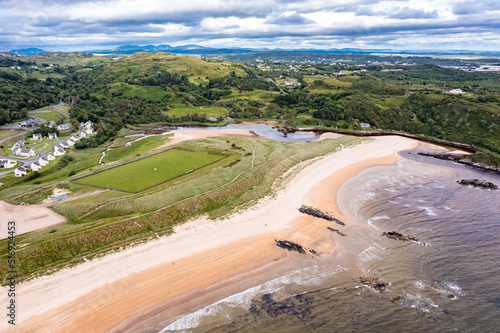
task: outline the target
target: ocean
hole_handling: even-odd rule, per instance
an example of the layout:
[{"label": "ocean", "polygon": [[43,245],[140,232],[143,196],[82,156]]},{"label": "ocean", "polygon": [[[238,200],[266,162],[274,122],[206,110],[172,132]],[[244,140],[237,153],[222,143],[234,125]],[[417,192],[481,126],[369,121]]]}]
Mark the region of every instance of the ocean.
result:
[{"label": "ocean", "polygon": [[[417,155],[416,151],[399,153],[405,158],[394,166],[384,166],[369,168],[346,182],[339,191],[337,203],[346,216],[346,226],[333,226],[348,236],[344,237],[325,229],[325,233],[338,244],[330,257],[318,259],[317,263],[288,273],[187,315],[155,326],[157,331],[168,332],[401,332],[500,332],[500,198],[500,191],[484,190],[457,184],[457,180],[468,178],[480,178],[500,184],[500,175],[476,170],[468,167]],[[374,276],[388,283],[386,291],[378,292],[360,282],[360,277]],[[391,239],[380,234],[393,231],[418,238],[418,243]]]}]

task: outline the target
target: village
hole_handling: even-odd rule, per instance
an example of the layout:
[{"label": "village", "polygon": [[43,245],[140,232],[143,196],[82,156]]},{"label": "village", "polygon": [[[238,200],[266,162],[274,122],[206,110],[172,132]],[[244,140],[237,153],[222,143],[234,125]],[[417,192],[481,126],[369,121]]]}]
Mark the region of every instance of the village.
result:
[{"label": "village", "polygon": [[[33,133],[31,138],[28,139],[24,138],[17,141],[7,151],[12,151],[9,156],[0,156],[0,177],[13,172],[16,177],[22,177],[28,174],[29,170],[36,172],[47,166],[58,157],[62,156],[80,140],[89,136],[95,134],[91,121],[79,124],[78,132],[69,137],[59,138],[55,131],[49,134],[45,137],[40,133]],[[27,127],[37,128],[41,123],[32,117],[27,120],[20,122],[17,125],[22,128]],[[70,128],[68,123],[62,124],[56,126],[58,131],[68,131]],[[14,168],[19,162],[21,165],[12,170],[1,172],[1,170],[10,169]],[[49,127],[55,127],[55,124],[50,124]]]}]

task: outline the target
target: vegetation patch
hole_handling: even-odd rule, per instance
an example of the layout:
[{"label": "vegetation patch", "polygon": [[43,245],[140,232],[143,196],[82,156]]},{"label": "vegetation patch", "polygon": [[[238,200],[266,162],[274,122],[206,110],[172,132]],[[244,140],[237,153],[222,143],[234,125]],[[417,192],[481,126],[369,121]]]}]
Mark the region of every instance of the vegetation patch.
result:
[{"label": "vegetation patch", "polygon": [[166,151],[108,169],[80,178],[75,179],[81,184],[130,192],[138,192],[155,186],[207,166],[229,156],[223,154],[185,150],[176,148],[173,148]]}]

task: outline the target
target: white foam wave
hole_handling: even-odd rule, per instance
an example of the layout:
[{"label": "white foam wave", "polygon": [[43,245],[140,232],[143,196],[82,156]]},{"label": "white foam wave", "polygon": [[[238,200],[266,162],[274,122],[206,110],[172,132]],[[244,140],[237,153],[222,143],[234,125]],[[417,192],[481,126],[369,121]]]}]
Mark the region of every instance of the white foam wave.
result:
[{"label": "white foam wave", "polygon": [[368,223],[371,227],[380,231],[381,229],[377,227],[377,226],[372,223],[375,221],[382,220],[386,220],[391,218],[386,215],[381,215],[379,216],[374,216],[368,219]]},{"label": "white foam wave", "polygon": [[425,211],[426,214],[430,216],[435,216],[438,214],[435,212],[435,208],[427,206],[418,206],[416,207],[422,211]]}]

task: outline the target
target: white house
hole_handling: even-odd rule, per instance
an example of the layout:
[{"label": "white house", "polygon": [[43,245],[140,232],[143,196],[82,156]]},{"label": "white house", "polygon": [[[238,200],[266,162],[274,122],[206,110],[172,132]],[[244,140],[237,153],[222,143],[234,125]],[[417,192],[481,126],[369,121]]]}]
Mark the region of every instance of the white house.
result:
[{"label": "white house", "polygon": [[67,141],[64,141],[60,143],[60,146],[64,149],[66,149],[70,147],[70,146]]},{"label": "white house", "polygon": [[299,86],[302,84],[298,82],[293,82],[285,81],[284,84],[286,86],[293,86],[291,87]]},{"label": "white house", "polygon": [[70,138],[74,141],[75,141],[75,143],[80,140],[80,137],[76,136],[78,135],[74,135]]},{"label": "white house", "polygon": [[55,158],[55,156],[50,152],[49,152],[46,157],[49,161],[54,160]]},{"label": "white house", "polygon": [[79,133],[80,138],[84,138],[88,137],[87,133],[84,131],[83,131]]},{"label": "white house", "polygon": [[57,126],[57,129],[61,131],[69,130],[69,124],[61,124]]},{"label": "white house", "polygon": [[20,139],[22,140],[17,141],[13,146],[11,149],[13,152],[14,154],[14,152],[17,148],[21,148],[25,146],[27,143],[25,139]]},{"label": "white house", "polygon": [[90,128],[87,128],[84,130],[87,135],[92,135],[94,132],[92,128],[93,127],[88,127]]},{"label": "white house", "polygon": [[61,156],[65,154],[66,152],[62,147],[58,146],[54,148],[54,156]]},{"label": "white house", "polygon": [[360,123],[359,126],[363,128],[369,128],[371,125],[367,123]]},{"label": "white house", "polygon": [[21,167],[16,168],[14,171],[15,177],[21,177],[27,174],[26,168],[21,166]]},{"label": "white house", "polygon": [[89,119],[89,121],[87,121],[84,125],[85,128],[87,129],[92,127],[92,123]]},{"label": "white house", "polygon": [[38,171],[43,167],[37,162],[35,162],[31,164],[30,167],[32,171]]},{"label": "white house", "polygon": [[53,140],[57,140],[57,133],[49,133],[48,136],[49,139]]},{"label": "white house", "polygon": [[43,137],[41,133],[35,133],[32,138],[34,140],[38,140],[40,141],[44,138]]},{"label": "white house", "polygon": [[11,168],[15,166],[17,162],[13,160],[7,159],[0,159],[0,168]]},{"label": "white house", "polygon": [[36,156],[36,155],[35,151],[31,148],[23,148],[25,149],[20,149],[18,154],[17,155],[25,157],[31,157]]},{"label": "white house", "polygon": [[45,165],[49,164],[49,162],[47,158],[46,157],[43,157],[39,158],[37,162],[42,166],[47,166]]},{"label": "white house", "polygon": [[444,91],[445,93],[452,94],[462,94],[466,93],[464,92],[460,89],[458,88],[456,88],[451,90],[445,91]]},{"label": "white house", "polygon": [[70,147],[74,146],[75,143],[71,138],[67,140],[63,143],[65,143],[69,146],[67,147]]}]

